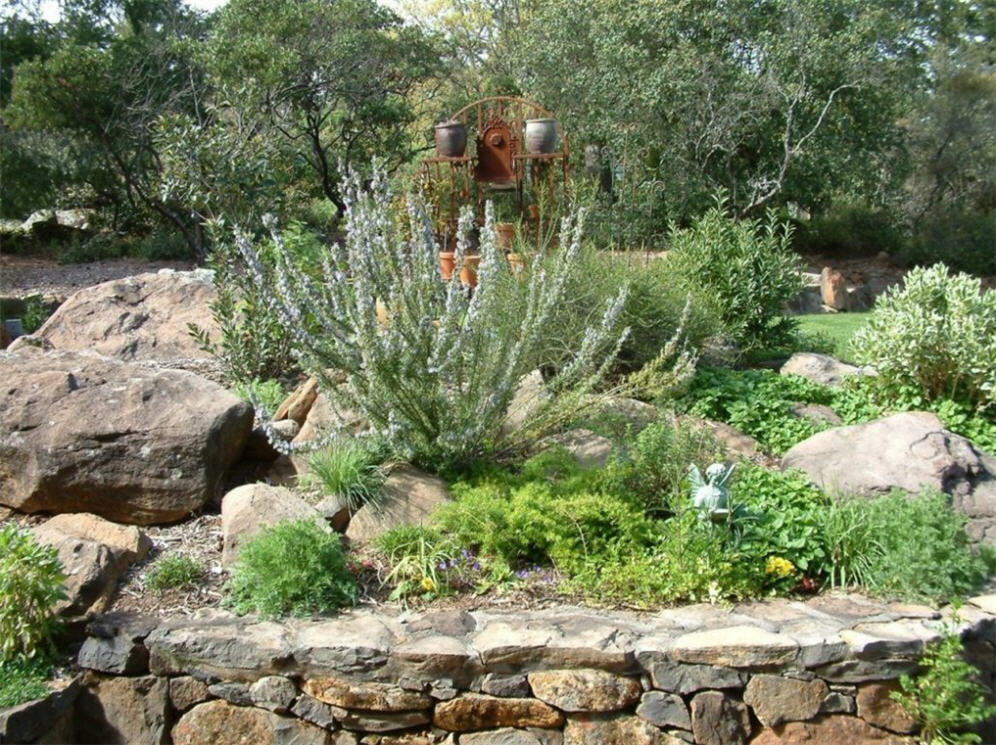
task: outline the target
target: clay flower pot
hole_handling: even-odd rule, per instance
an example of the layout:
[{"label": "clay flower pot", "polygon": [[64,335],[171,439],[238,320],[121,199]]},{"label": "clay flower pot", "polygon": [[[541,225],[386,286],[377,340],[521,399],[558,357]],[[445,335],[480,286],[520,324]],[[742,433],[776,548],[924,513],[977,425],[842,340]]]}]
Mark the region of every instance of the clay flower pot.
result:
[{"label": "clay flower pot", "polygon": [[468,254],[464,256],[459,275],[461,284],[473,288],[478,285],[477,268],[481,259],[480,255],[474,254]]},{"label": "clay flower pot", "polygon": [[450,281],[453,275],[455,268],[455,255],[453,251],[444,251],[439,253],[440,270],[441,276],[444,281]]},{"label": "clay flower pot", "polygon": [[515,237],[516,229],[515,223],[503,223],[495,223],[494,228],[496,233],[498,248],[507,250],[511,248]]},{"label": "clay flower pot", "polygon": [[528,119],[525,123],[525,142],[527,154],[549,154],[555,152],[557,140],[557,119],[543,118],[541,119]]},{"label": "clay flower pot", "polygon": [[436,148],[438,156],[454,158],[464,156],[467,142],[467,134],[465,125],[458,121],[446,121],[435,125],[434,134]]}]

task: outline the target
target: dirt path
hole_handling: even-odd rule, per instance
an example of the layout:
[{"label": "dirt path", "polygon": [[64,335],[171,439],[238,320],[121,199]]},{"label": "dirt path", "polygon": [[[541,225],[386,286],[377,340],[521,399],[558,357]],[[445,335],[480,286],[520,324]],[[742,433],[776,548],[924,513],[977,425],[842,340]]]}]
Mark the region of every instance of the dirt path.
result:
[{"label": "dirt path", "polygon": [[165,268],[188,270],[195,266],[191,261],[151,261],[129,258],[98,261],[80,264],[61,264],[53,260],[11,255],[0,255],[0,295],[18,297],[38,293],[65,297],[83,287],[146,272],[153,272]]}]

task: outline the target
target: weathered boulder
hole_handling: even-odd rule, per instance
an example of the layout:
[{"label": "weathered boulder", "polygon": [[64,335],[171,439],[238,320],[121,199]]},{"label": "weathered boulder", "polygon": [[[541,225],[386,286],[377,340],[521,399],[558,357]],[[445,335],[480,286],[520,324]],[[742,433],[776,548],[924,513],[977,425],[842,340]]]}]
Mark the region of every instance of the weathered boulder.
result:
[{"label": "weathered boulder", "polygon": [[235,706],[223,700],[214,700],[196,706],[181,717],[172,730],[172,742],[176,745],[203,745],[208,742],[214,745],[323,745],[328,745],[330,734],[324,730],[295,718],[283,716],[257,708]]},{"label": "weathered boulder", "polygon": [[227,469],[242,453],[254,417],[250,407],[216,384],[188,372],[130,365],[91,353],[44,351],[29,347],[14,353],[0,353],[0,468],[0,502],[23,512],[90,512],[120,523],[145,524],[176,521],[199,509],[213,497]]},{"label": "weathered boulder", "polygon": [[536,727],[549,728],[562,726],[564,720],[563,715],[551,706],[533,699],[498,698],[479,694],[470,693],[436,705],[433,717],[434,726],[454,732],[462,732],[515,726],[520,727]]},{"label": "weathered boulder", "polygon": [[566,712],[608,712],[626,708],[638,700],[643,690],[635,679],[598,670],[582,670],[541,671],[528,674],[528,680],[535,697]]},{"label": "weathered boulder", "polygon": [[318,395],[318,380],[314,377],[310,377],[289,394],[278,407],[274,415],[274,420],[291,420],[296,422],[299,426],[304,424],[308,414]]},{"label": "weathered boulder", "polygon": [[612,441],[585,428],[577,428],[543,438],[537,445],[538,451],[553,447],[560,447],[567,451],[574,459],[580,468],[599,468],[604,467],[613,448]]},{"label": "weathered boulder", "polygon": [[564,745],[587,745],[592,742],[601,745],[671,745],[679,741],[640,718],[631,715],[611,716],[575,714],[568,719],[564,732]]},{"label": "weathered boulder", "polygon": [[842,273],[827,266],[822,269],[820,277],[821,287],[821,297],[823,304],[832,310],[841,311],[849,309],[849,298],[846,281]]},{"label": "weathered boulder", "polygon": [[407,465],[392,469],[382,488],[382,496],[375,508],[367,504],[354,514],[345,535],[351,540],[358,543],[367,543],[383,533],[404,524],[418,524],[424,522],[436,507],[450,501],[446,485],[441,479]]},{"label": "weathered boulder", "polygon": [[144,645],[144,640],[155,626],[156,622],[153,618],[126,612],[105,614],[89,624],[87,628],[87,637],[79,651],[77,661],[80,667],[106,673],[122,675],[140,675],[148,672],[148,651]]},{"label": "weathered boulder", "polygon": [[343,428],[354,433],[360,432],[368,427],[368,423],[361,413],[335,407],[329,397],[319,392],[309,409],[298,433],[293,437],[292,442],[298,444],[309,441],[322,436],[327,432],[336,428]]},{"label": "weathered boulder", "polygon": [[114,280],[81,289],[69,297],[34,335],[50,342],[56,349],[75,350],[90,349],[121,360],[164,360],[190,358],[210,358],[210,354],[200,348],[189,332],[187,324],[194,323],[206,330],[210,336],[217,337],[217,328],[212,319],[210,307],[216,296],[210,272],[203,270],[184,272],[166,269]]},{"label": "weathered boulder", "polygon": [[775,726],[785,721],[796,721],[807,720],[813,717],[819,712],[823,701],[830,691],[824,681],[817,679],[807,681],[766,674],[759,674],[752,677],[744,692],[744,700],[754,711],[760,721],[767,726]]},{"label": "weathered boulder", "polygon": [[503,422],[500,431],[501,436],[508,436],[522,428],[549,400],[551,395],[545,387],[542,375],[539,370],[533,370],[519,381]]},{"label": "weathered boulder", "polygon": [[46,697],[23,703],[16,706],[0,709],[0,743],[55,743],[76,742],[73,720],[73,707],[82,689],[81,678],[77,676],[66,684],[54,690]]},{"label": "weathered boulder", "polygon": [[76,703],[75,721],[79,742],[112,745],[131,745],[135,743],[147,743],[151,745],[160,745],[167,742],[168,680],[154,676],[102,678],[91,676]]},{"label": "weathered boulder", "polygon": [[[839,493],[871,497],[887,493],[896,487],[914,493],[929,487],[952,495],[954,505],[969,517],[968,532],[978,539],[984,538],[996,528],[996,458],[975,449],[969,440],[947,430],[935,414],[924,412],[906,412],[863,424],[832,429],[817,434],[791,448],[783,458],[783,468],[801,468],[819,487]],[[996,540],[996,533],[988,539]]]},{"label": "weathered boulder", "polygon": [[796,352],[780,368],[779,373],[783,375],[796,375],[826,386],[833,387],[839,386],[843,379],[848,376],[869,374],[867,370],[840,361],[830,356],[821,354],[804,352]]},{"label": "weathered boulder", "polygon": [[59,515],[31,530],[39,543],[56,548],[60,562],[66,575],[66,598],[57,603],[55,611],[67,617],[105,610],[121,576],[130,565],[146,556],[151,547],[151,542],[146,535],[133,526],[118,526],[94,515],[85,513],[77,515]]},{"label": "weathered boulder", "polygon": [[223,543],[222,563],[227,566],[235,561],[240,546],[264,527],[274,525],[280,522],[310,519],[325,528],[325,521],[315,509],[288,488],[271,486],[263,483],[241,485],[223,497],[221,510]]},{"label": "weathered boulder", "polygon": [[750,736],[751,728],[749,714],[746,705],[718,691],[706,691],[695,696],[691,702],[692,731],[697,745],[744,745]]},{"label": "weathered boulder", "polygon": [[805,722],[789,722],[774,728],[766,728],[751,741],[751,745],[839,745],[913,745],[914,739],[906,737],[902,737],[870,725],[859,718],[837,715],[832,715]]}]

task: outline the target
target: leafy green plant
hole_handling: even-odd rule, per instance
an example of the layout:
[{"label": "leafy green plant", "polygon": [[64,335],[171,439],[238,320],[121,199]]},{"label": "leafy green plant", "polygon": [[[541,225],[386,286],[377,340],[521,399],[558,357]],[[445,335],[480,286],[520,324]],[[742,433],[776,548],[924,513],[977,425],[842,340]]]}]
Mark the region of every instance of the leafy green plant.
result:
[{"label": "leafy green plant", "polygon": [[233,392],[239,397],[252,403],[267,413],[274,413],[287,395],[280,381],[274,379],[262,380],[256,379],[238,382],[233,386]]},{"label": "leafy green plant", "polygon": [[963,659],[964,648],[958,627],[959,619],[956,611],[952,620],[945,626],[941,640],[928,646],[920,661],[918,674],[914,676],[903,675],[900,679],[900,690],[889,694],[920,726],[920,740],[926,744],[963,745],[984,742],[978,735],[965,730],[996,716],[996,707],[986,703],[987,689],[977,681],[979,671]]},{"label": "leafy green plant", "polygon": [[417,596],[426,601],[450,593],[448,569],[457,566],[456,557],[460,554],[450,541],[444,538],[438,530],[422,526],[402,525],[380,536],[376,541],[377,548],[383,553],[390,569],[382,582],[393,587],[390,598],[394,600]]},{"label": "leafy green plant", "polygon": [[308,470],[298,478],[299,485],[307,489],[316,489],[329,496],[337,496],[343,499],[351,509],[356,510],[366,503],[376,504],[385,480],[385,474],[381,464],[383,460],[383,449],[375,444],[346,437],[342,437],[334,440],[321,450],[316,451],[308,455]]},{"label": "leafy green plant", "polygon": [[650,424],[607,465],[606,479],[610,489],[630,495],[643,505],[649,514],[677,513],[676,500],[687,500],[685,485],[689,463],[711,463],[721,456],[721,448],[707,429],[677,420],[662,420]]},{"label": "leafy green plant", "polygon": [[29,298],[22,316],[22,323],[25,334],[32,334],[41,327],[51,314],[50,310],[46,306],[40,297],[36,295]]},{"label": "leafy green plant", "polygon": [[357,595],[356,581],[348,570],[340,536],[327,531],[312,521],[306,519],[294,522],[283,522],[263,529],[243,545],[231,570],[227,602],[238,614],[254,612],[265,618],[293,615],[302,616],[317,613],[327,613],[355,603]]},{"label": "leafy green plant", "polygon": [[65,597],[65,578],[55,548],[39,544],[29,531],[20,529],[14,524],[0,525],[0,663],[33,657],[53,649],[53,637],[59,625],[53,614],[56,604]]},{"label": "leafy green plant", "polygon": [[923,600],[939,603],[969,594],[978,588],[993,569],[991,550],[984,547],[975,551],[964,529],[965,517],[953,508],[945,494],[928,491],[918,496],[897,492],[864,503],[865,518],[872,527],[880,551],[871,553],[865,587],[875,592],[911,600]]},{"label": "leafy green plant", "polygon": [[827,556],[823,566],[831,588],[843,588],[851,586],[871,586],[873,579],[873,565],[875,558],[883,553],[884,549],[877,536],[877,527],[867,519],[867,509],[863,501],[850,499],[831,502],[822,514],[820,522],[822,543],[826,547]]},{"label": "leafy green plant", "polygon": [[46,696],[50,691],[47,681],[52,677],[52,665],[43,655],[32,659],[20,658],[0,663],[0,709],[17,705]]},{"label": "leafy green plant", "polygon": [[926,269],[916,267],[906,275],[902,289],[890,288],[878,300],[867,325],[857,331],[852,340],[855,357],[862,363],[873,366],[884,380],[896,386],[916,386],[928,402],[943,397],[965,401],[980,411],[996,404],[996,346],[991,342],[996,336],[996,293],[981,291],[980,279],[964,274],[951,274],[942,263]]},{"label": "leafy green plant", "polygon": [[685,230],[671,229],[668,267],[683,286],[708,293],[715,298],[720,316],[728,333],[745,349],[776,344],[786,339],[796,323],[782,313],[785,305],[802,291],[801,262],[790,249],[792,231],[788,224],[779,225],[772,212],[763,220],[736,220],[726,215],[726,198],[720,198],[712,208]]},{"label": "leafy green plant", "polygon": [[158,559],[148,573],[145,582],[146,587],[155,592],[160,592],[170,589],[178,589],[192,586],[204,575],[205,569],[204,565],[191,557],[178,553],[170,553]]},{"label": "leafy green plant", "polygon": [[755,438],[766,451],[780,455],[797,443],[811,436],[825,427],[793,413],[792,406],[795,402],[829,404],[833,399],[833,393],[825,387],[797,376],[781,375],[769,370],[750,370],[736,371],[724,368],[706,368],[698,370],[686,394],[676,402],[679,409],[701,417],[725,422]]}]

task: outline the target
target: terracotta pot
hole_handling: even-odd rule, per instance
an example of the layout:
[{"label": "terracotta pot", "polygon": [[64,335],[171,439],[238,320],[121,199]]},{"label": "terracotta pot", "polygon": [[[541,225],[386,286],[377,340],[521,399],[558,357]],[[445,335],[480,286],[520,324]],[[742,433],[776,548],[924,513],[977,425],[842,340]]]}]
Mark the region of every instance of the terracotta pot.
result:
[{"label": "terracotta pot", "polygon": [[439,252],[440,271],[443,281],[451,281],[455,267],[455,257],[454,252],[450,251]]},{"label": "terracotta pot", "polygon": [[463,262],[460,269],[460,282],[464,285],[473,288],[478,285],[477,268],[481,259],[480,255],[472,254],[468,254],[463,257]]},{"label": "terracotta pot", "polygon": [[510,266],[513,275],[519,276],[523,274],[525,270],[526,264],[525,256],[521,253],[515,252],[510,252],[505,255]]},{"label": "terracotta pot", "polygon": [[516,225],[513,223],[495,223],[494,227],[497,237],[497,244],[500,249],[510,249],[515,239],[516,229]]},{"label": "terracotta pot", "polygon": [[434,134],[437,154],[442,157],[462,157],[465,152],[467,141],[467,134],[465,125],[458,121],[447,121],[435,125]]},{"label": "terracotta pot", "polygon": [[527,207],[530,220],[534,222],[538,222],[540,217],[539,205],[535,204],[531,204]]},{"label": "terracotta pot", "polygon": [[526,149],[529,154],[547,154],[555,152],[557,140],[557,124],[556,119],[545,118],[543,119],[528,119],[525,123],[525,139]]}]

